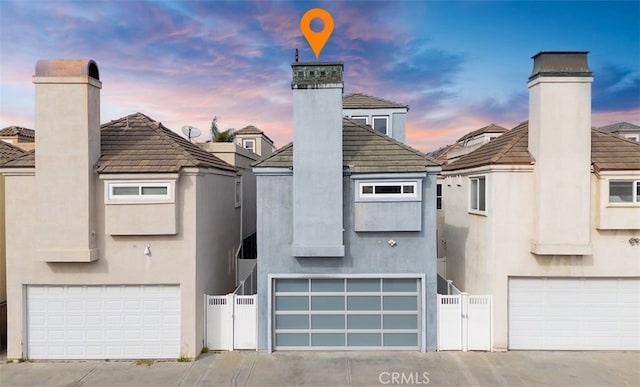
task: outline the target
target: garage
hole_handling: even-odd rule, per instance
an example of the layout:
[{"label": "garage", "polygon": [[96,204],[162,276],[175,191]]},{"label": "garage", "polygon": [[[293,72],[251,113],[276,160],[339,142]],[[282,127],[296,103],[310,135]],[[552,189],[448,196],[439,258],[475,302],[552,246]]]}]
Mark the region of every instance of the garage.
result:
[{"label": "garage", "polygon": [[42,286],[29,285],[27,289],[27,357],[31,359],[132,359],[155,358],[178,358],[180,346],[180,292],[178,286],[149,285],[93,286]]},{"label": "garage", "polygon": [[640,279],[636,278],[510,278],[509,283],[509,349],[544,350],[640,350]]},{"label": "garage", "polygon": [[272,330],[273,349],[278,350],[395,350],[419,350],[421,341],[422,314],[421,301],[421,282],[419,278],[275,278],[273,283],[272,300],[273,309]]}]

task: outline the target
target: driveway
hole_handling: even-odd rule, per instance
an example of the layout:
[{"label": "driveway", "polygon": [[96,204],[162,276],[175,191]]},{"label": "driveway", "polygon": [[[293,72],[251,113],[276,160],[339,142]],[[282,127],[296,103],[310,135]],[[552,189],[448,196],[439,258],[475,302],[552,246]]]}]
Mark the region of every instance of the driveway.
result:
[{"label": "driveway", "polygon": [[9,363],[0,365],[0,386],[262,386],[408,386],[640,386],[640,352],[528,352],[523,351],[486,353],[482,352],[440,352],[427,354],[408,352],[281,352],[272,353],[234,351],[204,354],[193,362],[161,361],[94,361]]}]

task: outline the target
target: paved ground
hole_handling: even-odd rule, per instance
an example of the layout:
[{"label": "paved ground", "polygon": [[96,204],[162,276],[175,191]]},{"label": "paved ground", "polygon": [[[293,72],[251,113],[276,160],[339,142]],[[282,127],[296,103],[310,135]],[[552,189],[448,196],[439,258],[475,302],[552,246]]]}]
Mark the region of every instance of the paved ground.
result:
[{"label": "paved ground", "polygon": [[462,386],[640,386],[640,352],[508,352],[504,353],[450,352],[427,353],[393,352],[277,352],[273,354],[236,351],[204,354],[195,362],[161,361],[140,361],[136,362],[114,361],[36,362],[0,364],[0,386],[246,386],[395,386],[399,385]]}]

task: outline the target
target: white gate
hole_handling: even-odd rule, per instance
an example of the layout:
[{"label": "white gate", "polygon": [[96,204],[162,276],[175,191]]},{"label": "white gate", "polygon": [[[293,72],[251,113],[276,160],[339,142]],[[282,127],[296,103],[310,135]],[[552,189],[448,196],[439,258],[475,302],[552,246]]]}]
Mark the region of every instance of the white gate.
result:
[{"label": "white gate", "polygon": [[213,350],[257,349],[257,309],[256,307],[257,295],[251,295],[247,296],[239,295],[229,294],[225,296],[206,296],[206,341],[208,349]]},{"label": "white gate", "polygon": [[438,350],[460,350],[464,351],[475,350],[491,351],[492,345],[492,299],[490,295],[470,295],[466,293],[458,295],[438,295]]}]

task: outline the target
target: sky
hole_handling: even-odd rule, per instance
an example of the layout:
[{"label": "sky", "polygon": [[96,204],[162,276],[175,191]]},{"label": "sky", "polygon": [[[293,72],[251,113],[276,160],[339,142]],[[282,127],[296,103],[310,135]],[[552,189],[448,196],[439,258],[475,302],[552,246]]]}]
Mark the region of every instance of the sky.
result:
[{"label": "sky", "polygon": [[[295,49],[299,49],[300,61],[316,62],[315,55],[300,31],[300,19],[309,8],[324,8],[334,17],[334,29],[318,60],[344,62],[344,94],[362,93],[409,105],[406,143],[424,153],[452,143],[466,133],[492,123],[511,128],[528,118],[527,80],[532,68],[532,56],[541,51],[589,51],[588,61],[594,76],[592,88],[592,125],[599,126],[624,121],[640,124],[640,1],[291,1],[66,1],[0,0],[0,128],[15,125],[34,129],[34,87],[32,80],[37,60],[91,58],[97,62],[103,87],[101,93],[101,122],[108,122],[139,111],[177,132],[186,124],[200,128],[204,135],[194,140],[202,142],[208,139],[211,120],[215,115],[220,129],[240,129],[251,124],[261,129],[280,147],[293,140],[291,70]],[[323,23],[315,18],[310,28],[321,31]]]}]

